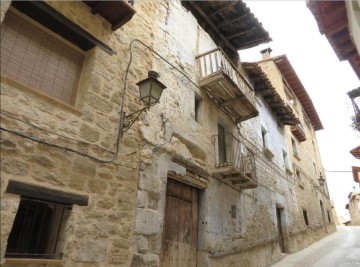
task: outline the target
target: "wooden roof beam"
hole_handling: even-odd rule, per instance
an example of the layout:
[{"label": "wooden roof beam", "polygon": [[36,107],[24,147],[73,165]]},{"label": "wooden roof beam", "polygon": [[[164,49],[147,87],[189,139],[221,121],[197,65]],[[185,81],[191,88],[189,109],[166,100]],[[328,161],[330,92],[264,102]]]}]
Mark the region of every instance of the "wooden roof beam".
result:
[{"label": "wooden roof beam", "polygon": [[248,16],[248,14],[246,13],[240,16],[230,20],[226,20],[223,22],[219,24],[218,23],[218,28],[220,28],[228,25],[238,21],[242,20]]},{"label": "wooden roof beam", "polygon": [[[214,16],[228,9],[238,3],[236,2],[238,1],[230,1],[228,4],[221,8],[213,12],[208,15],[210,17]],[[193,1],[188,1],[191,2]]]},{"label": "wooden roof beam", "polygon": [[226,38],[230,39],[241,36],[242,35],[244,35],[251,32],[256,30],[258,28],[254,27],[250,29],[245,31],[240,32],[236,34],[230,36],[226,36]]}]

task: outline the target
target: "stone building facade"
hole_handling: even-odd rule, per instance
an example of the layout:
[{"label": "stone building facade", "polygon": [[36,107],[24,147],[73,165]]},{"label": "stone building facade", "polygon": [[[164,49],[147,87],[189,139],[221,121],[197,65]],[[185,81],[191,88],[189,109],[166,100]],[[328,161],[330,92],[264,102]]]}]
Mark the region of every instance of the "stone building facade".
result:
[{"label": "stone building facade", "polygon": [[[65,266],[180,266],[179,261],[188,266],[264,266],[281,259],[281,252],[290,253],[305,247],[335,230],[327,188],[317,185],[318,178],[325,178],[315,134],[322,126],[315,110],[305,108],[311,99],[299,96],[286,71],[292,66],[279,65],[271,56],[255,63],[241,63],[236,51],[270,41],[269,35],[241,1],[219,2],[160,1],[149,1],[88,3],[60,1],[32,2],[3,1],[1,6],[2,58],[10,58],[1,64],[1,265],[6,266],[38,266],[52,263]],[[140,118],[122,137],[119,130],[122,101],[125,112],[132,113],[142,108],[136,83],[145,78],[149,69],[160,73],[159,80],[167,86],[158,104],[141,114]],[[48,88],[64,88],[69,79],[74,90],[68,99]],[[302,124],[306,141],[294,128]],[[61,64],[68,66],[68,73],[62,74]],[[287,104],[289,91],[292,98],[293,107]],[[21,54],[28,58],[19,64]],[[48,64],[55,59],[56,67]]]}]

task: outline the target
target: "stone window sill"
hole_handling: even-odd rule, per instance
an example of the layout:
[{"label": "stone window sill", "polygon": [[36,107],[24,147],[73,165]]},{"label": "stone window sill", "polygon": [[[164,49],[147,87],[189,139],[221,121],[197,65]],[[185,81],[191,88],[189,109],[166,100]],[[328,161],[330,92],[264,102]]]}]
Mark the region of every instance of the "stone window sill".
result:
[{"label": "stone window sill", "polygon": [[29,265],[34,264],[46,266],[50,265],[53,266],[63,266],[63,260],[59,260],[43,259],[38,259],[20,258],[5,258],[5,262],[9,264],[24,264]]},{"label": "stone window sill", "polygon": [[30,87],[25,86],[22,84],[16,81],[9,78],[5,75],[1,74],[1,82],[5,81],[7,83],[11,85],[15,85],[17,89],[30,92],[52,103],[52,104],[60,106],[78,115],[82,115],[82,111],[81,111],[73,106],[66,103],[58,99],[41,92]]}]

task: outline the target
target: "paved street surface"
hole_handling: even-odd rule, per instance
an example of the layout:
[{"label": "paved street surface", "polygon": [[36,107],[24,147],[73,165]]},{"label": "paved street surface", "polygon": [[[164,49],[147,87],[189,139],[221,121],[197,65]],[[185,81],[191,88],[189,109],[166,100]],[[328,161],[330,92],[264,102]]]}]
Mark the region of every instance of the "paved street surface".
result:
[{"label": "paved street surface", "polygon": [[285,257],[284,259],[272,266],[273,267],[360,267],[360,226],[350,226],[346,227],[338,227],[337,232],[298,252]]}]

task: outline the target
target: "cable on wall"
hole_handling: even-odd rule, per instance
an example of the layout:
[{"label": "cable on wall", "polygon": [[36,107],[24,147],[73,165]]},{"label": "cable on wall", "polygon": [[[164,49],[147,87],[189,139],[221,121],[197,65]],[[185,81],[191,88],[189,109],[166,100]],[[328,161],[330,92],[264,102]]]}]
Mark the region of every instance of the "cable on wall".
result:
[{"label": "cable on wall", "polygon": [[[40,139],[36,137],[29,136],[28,134],[18,131],[9,129],[2,127],[0,129],[6,132],[46,145],[54,147],[68,151],[93,160],[102,163],[111,163],[117,158],[120,148],[121,130],[122,126],[119,122],[118,128],[116,142],[115,146],[116,148],[114,152],[93,144],[89,143],[73,138],[61,135],[40,127],[34,125],[26,122],[13,116],[7,114],[3,112],[0,113],[4,115],[25,123],[31,126],[47,133],[51,133],[66,139],[76,141],[88,145],[94,146],[114,155],[109,159],[104,159],[98,158],[69,147],[59,145]],[[124,105],[127,87],[128,87],[127,83],[129,70],[131,65],[133,56],[132,52],[133,44],[136,42],[142,45],[164,61],[188,80],[193,85],[200,89],[186,74],[174,65],[167,60],[152,48],[140,40],[138,39],[133,39],[129,45],[129,51],[130,57],[126,68],[123,87],[123,91],[121,104],[119,114],[123,114]]]}]

